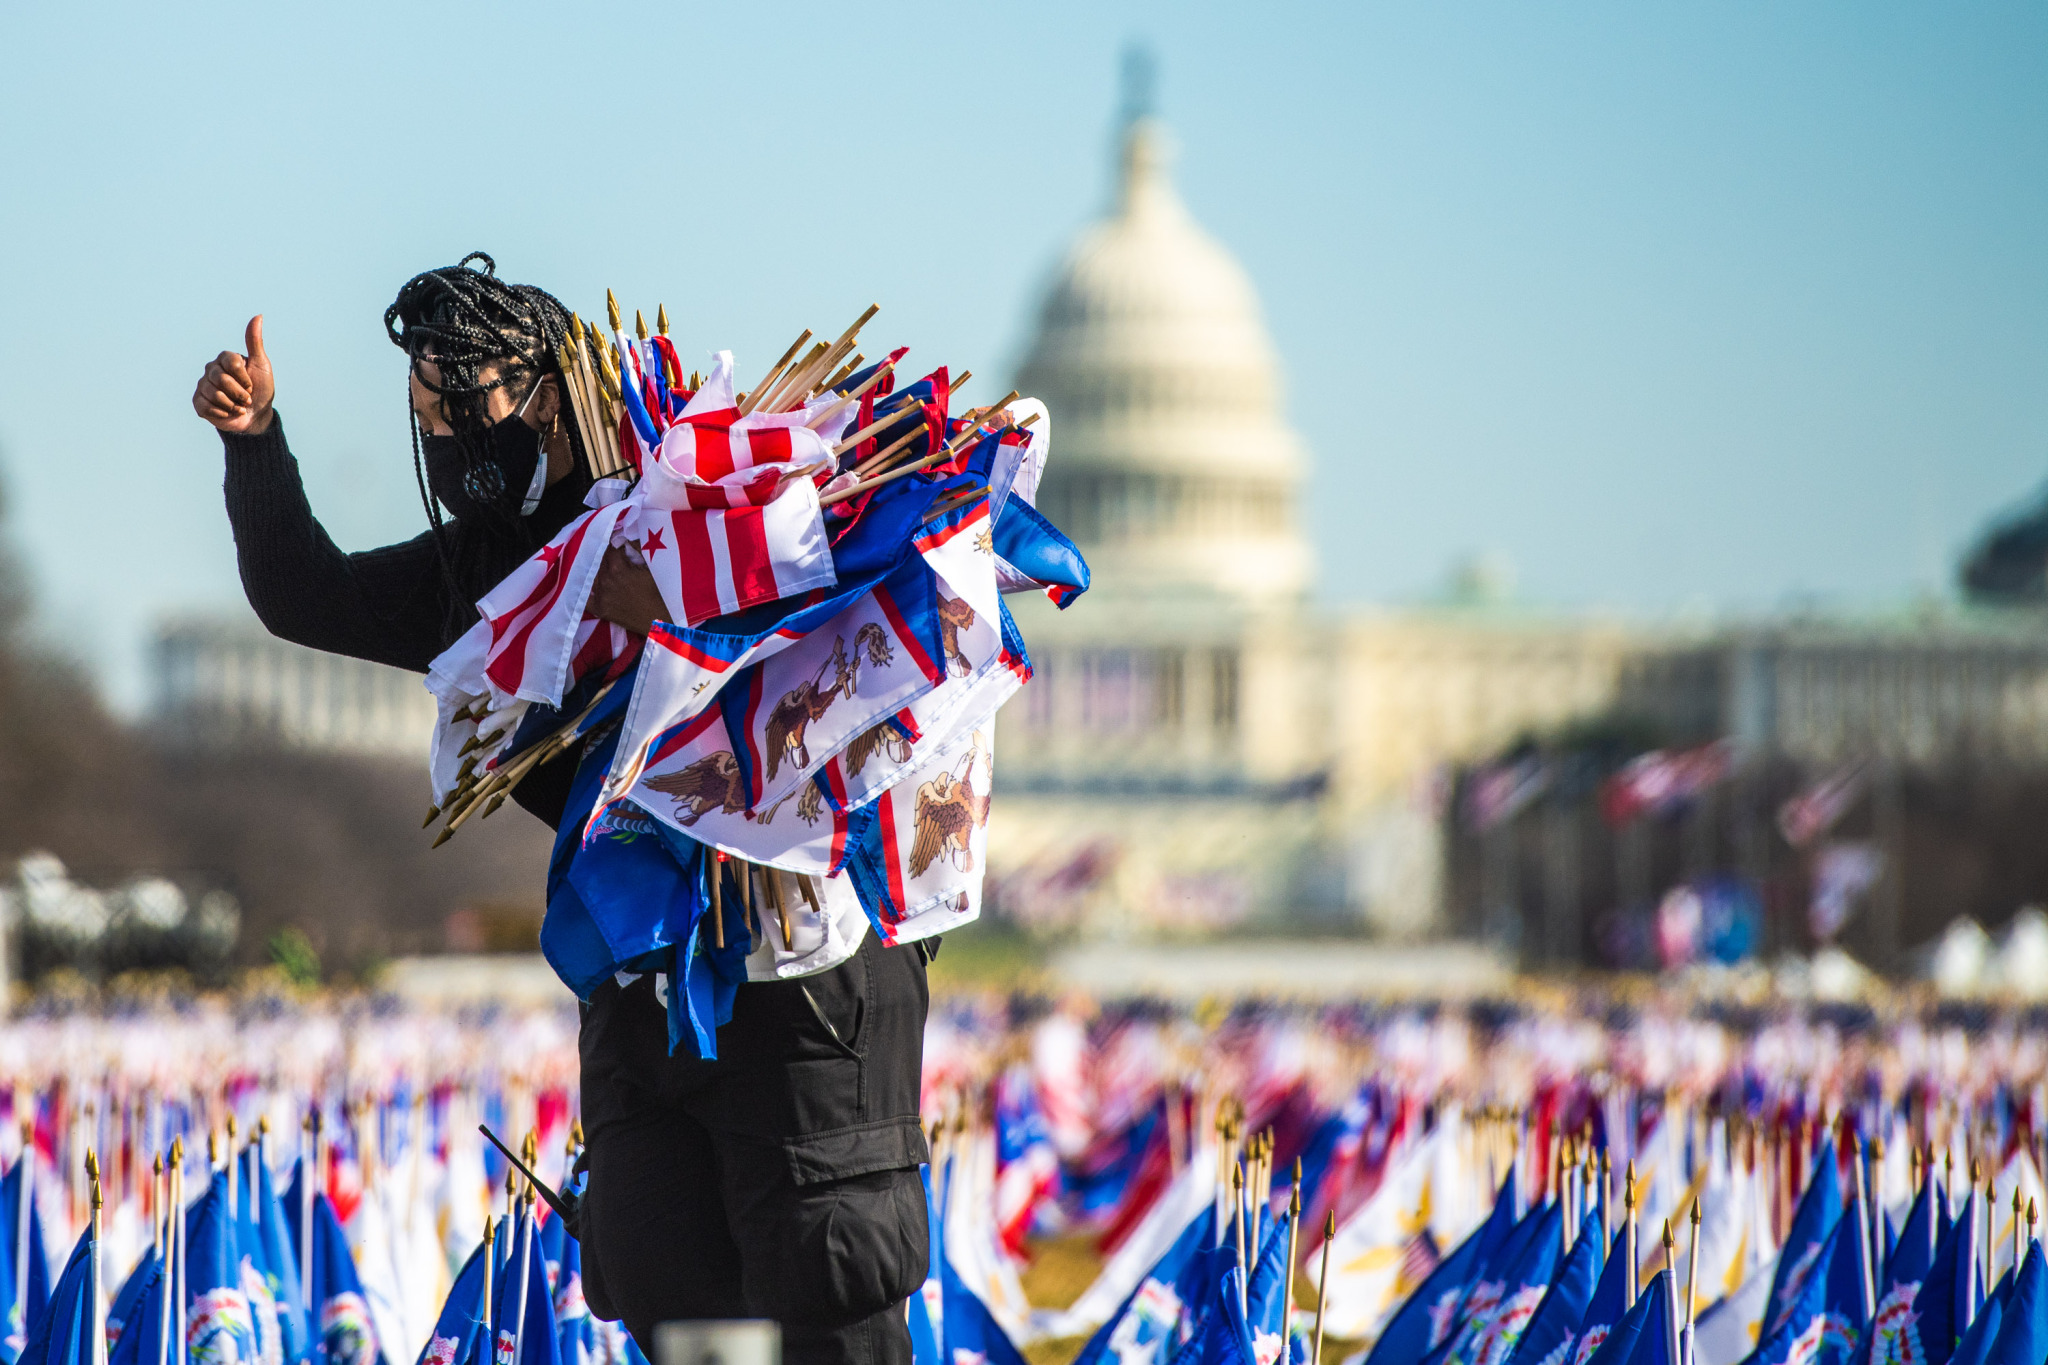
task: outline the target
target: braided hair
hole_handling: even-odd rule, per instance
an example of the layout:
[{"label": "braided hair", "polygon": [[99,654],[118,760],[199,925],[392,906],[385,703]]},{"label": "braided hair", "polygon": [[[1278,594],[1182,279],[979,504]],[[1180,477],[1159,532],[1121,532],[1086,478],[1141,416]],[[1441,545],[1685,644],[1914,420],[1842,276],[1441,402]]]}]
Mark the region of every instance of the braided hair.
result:
[{"label": "braided hair", "polygon": [[[390,340],[408,353],[410,373],[439,398],[469,472],[487,464],[488,405],[491,392],[504,388],[522,404],[542,377],[560,371],[556,356],[571,328],[570,312],[544,289],[499,280],[493,258],[481,251],[468,254],[455,265],[420,273],[404,285],[383,318]],[[470,603],[540,546],[536,531],[517,516],[500,516],[483,525],[447,524],[429,486],[421,451],[419,423],[408,392],[408,415],[417,482],[458,618],[471,619]],[[573,470],[585,468],[583,439],[565,395],[561,413],[570,435]],[[421,362],[431,362],[439,376],[429,379]]]}]

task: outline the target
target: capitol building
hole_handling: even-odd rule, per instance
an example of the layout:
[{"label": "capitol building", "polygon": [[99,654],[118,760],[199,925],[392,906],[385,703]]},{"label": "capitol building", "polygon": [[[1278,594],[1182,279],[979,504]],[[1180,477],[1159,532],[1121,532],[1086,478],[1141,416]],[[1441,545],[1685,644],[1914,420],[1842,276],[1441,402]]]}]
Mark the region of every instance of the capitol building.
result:
[{"label": "capitol building", "polygon": [[1095,586],[1069,610],[1012,598],[1038,676],[1000,718],[990,865],[999,905],[1021,920],[1112,938],[1243,924],[1419,937],[1443,930],[1447,778],[1524,737],[1621,714],[1695,740],[1731,736],[1746,750],[1821,765],[1865,756],[1932,765],[1963,749],[2037,763],[2048,758],[2048,635],[2036,618],[1978,614],[1940,622],[1767,622],[1707,629],[1519,612],[1481,601],[1422,609],[1321,609],[1310,602],[1316,560],[1299,515],[1314,478],[1312,456],[1286,422],[1283,380],[1251,280],[1195,221],[1172,187],[1164,128],[1145,116],[1127,121],[1110,213],[1072,243],[1046,291],[1015,387],[1047,402],[1054,438],[1039,505],[1087,554]]},{"label": "capitol building", "polygon": [[[1934,616],[1860,621],[1793,618],[1690,626],[1522,610],[1478,592],[1433,607],[1329,607],[1312,600],[1318,565],[1300,511],[1316,484],[1315,458],[1287,423],[1284,380],[1252,280],[1177,197],[1159,122],[1127,118],[1108,216],[1083,230],[1055,269],[1028,337],[1014,387],[1048,404],[1053,447],[1038,502],[1089,558],[1094,587],[1064,613],[1034,594],[1010,598],[1038,673],[999,719],[989,890],[999,914],[1101,940],[1240,927],[1416,939],[1446,932],[1450,779],[1522,739],[1618,716],[1648,724],[1672,743],[1731,737],[1743,751],[1817,768],[1858,758],[1934,768],[1962,754],[2033,766],[2048,764],[2048,634],[2037,611],[1946,610]],[[168,734],[206,745],[257,733],[275,742],[419,760],[434,713],[418,677],[302,649],[265,636],[253,621],[183,619],[162,629],[154,658],[155,717]],[[2048,534],[2008,533],[1994,568],[2017,583],[2038,581]]]}]

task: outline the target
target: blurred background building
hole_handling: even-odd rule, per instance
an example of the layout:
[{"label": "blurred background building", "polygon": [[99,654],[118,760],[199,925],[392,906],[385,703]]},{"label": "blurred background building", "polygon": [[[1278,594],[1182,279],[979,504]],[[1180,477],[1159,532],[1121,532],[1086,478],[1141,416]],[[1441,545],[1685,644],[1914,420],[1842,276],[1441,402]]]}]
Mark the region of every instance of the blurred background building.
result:
[{"label": "blurred background building", "polygon": [[185,618],[163,624],[155,634],[150,661],[150,709],[157,731],[173,742],[219,748],[259,742],[337,753],[392,756],[423,762],[436,717],[435,704],[418,674],[303,647],[272,636],[251,616],[236,618]]}]

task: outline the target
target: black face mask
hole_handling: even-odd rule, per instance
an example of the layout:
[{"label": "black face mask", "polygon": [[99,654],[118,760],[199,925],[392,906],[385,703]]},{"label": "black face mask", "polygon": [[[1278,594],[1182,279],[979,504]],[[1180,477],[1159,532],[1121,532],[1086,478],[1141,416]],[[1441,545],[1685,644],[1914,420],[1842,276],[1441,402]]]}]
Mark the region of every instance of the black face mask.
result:
[{"label": "black face mask", "polygon": [[459,523],[518,520],[541,458],[540,434],[515,413],[494,424],[478,438],[420,434],[420,448],[429,488],[442,507]]}]

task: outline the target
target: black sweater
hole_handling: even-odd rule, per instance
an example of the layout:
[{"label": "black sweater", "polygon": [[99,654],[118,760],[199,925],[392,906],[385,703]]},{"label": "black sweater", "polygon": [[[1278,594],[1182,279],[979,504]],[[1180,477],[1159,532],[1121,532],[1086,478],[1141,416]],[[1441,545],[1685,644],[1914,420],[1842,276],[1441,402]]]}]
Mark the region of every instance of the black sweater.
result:
[{"label": "black sweater", "polygon": [[[226,455],[225,494],[245,596],[263,624],[274,636],[306,646],[421,673],[477,619],[471,602],[581,512],[589,479],[579,468],[547,488],[535,513],[524,520],[530,546],[486,546],[459,522],[446,528],[456,564],[481,564],[483,581],[459,603],[450,589],[431,531],[399,544],[351,554],[338,549],[312,512],[279,418],[274,415],[269,431],[258,435],[223,434]],[[536,769],[514,789],[514,800],[551,825],[559,824],[574,769],[573,757],[566,755]]]}]

